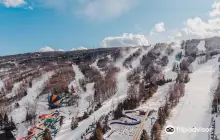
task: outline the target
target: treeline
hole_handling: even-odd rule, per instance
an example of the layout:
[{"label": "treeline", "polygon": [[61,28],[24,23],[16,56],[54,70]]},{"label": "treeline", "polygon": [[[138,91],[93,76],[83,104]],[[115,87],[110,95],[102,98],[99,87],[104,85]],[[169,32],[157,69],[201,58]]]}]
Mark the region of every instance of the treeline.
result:
[{"label": "treeline", "polygon": [[91,83],[96,81],[97,80],[101,78],[101,74],[100,73],[96,68],[92,67],[88,64],[90,64],[90,62],[85,61],[87,62],[82,62],[78,65],[80,70],[83,74],[85,77],[84,81],[87,83]]},{"label": "treeline", "polygon": [[192,68],[191,64],[194,60],[195,62],[195,58],[194,58],[190,56],[186,59],[184,59],[178,64],[179,63],[174,63],[173,66],[172,71],[179,72],[180,71],[184,71],[188,73],[191,73],[192,72]]},{"label": "treeline", "polygon": [[16,126],[14,122],[13,121],[12,117],[11,116],[10,121],[7,114],[6,113],[4,114],[3,115],[1,111],[0,116],[0,130],[11,131],[17,128],[16,127]]},{"label": "treeline", "polygon": [[176,80],[177,83],[188,83],[190,80],[189,74],[185,72],[180,71],[182,72],[178,73]]},{"label": "treeline", "polygon": [[32,68],[31,70],[20,73],[15,75],[16,76],[11,76],[14,82],[20,82],[24,80],[28,79],[29,81],[40,76],[41,76],[41,72],[37,67],[36,69]]},{"label": "treeline", "polygon": [[112,68],[109,68],[106,72],[105,76],[100,78],[95,81],[94,88],[95,91],[94,96],[94,101],[97,102],[102,102],[106,100],[116,93],[117,91],[117,86],[116,73],[119,72],[119,69],[115,67],[110,67]]},{"label": "treeline", "polygon": [[12,95],[7,97],[6,96],[9,92],[5,89],[7,88],[2,88],[0,92],[0,95],[3,100],[6,100],[4,101],[6,104],[10,104],[14,102],[14,101],[18,101],[22,98],[27,95],[27,90],[26,90],[30,84],[30,82],[32,87],[32,83],[30,80],[29,83],[26,79],[25,81],[23,80],[20,84],[18,88],[16,88],[16,89]]},{"label": "treeline", "polygon": [[156,121],[155,122],[151,131],[151,139],[156,140],[161,140],[161,131],[164,126],[166,122],[166,121],[170,115],[171,110],[179,103],[180,98],[184,96],[185,92],[185,84],[183,83],[177,83],[175,84],[170,86],[167,96],[165,104],[163,106],[159,108],[158,112],[158,116]]},{"label": "treeline", "polygon": [[75,71],[74,73],[73,69],[71,65],[63,67],[59,67],[53,72],[55,72],[49,80],[46,85],[43,91],[42,90],[42,94],[48,94],[49,92],[53,92],[54,89],[56,92],[56,94],[68,93],[69,91],[68,86],[72,80],[73,80],[75,76]]},{"label": "treeline", "polygon": [[115,52],[111,54],[111,56],[115,62],[122,57],[122,53],[120,48],[116,50],[115,51]]},{"label": "treeline", "polygon": [[127,68],[130,68],[128,67],[132,68],[131,62],[135,59],[137,59],[138,55],[139,57],[142,51],[142,50],[140,47],[138,50],[128,57],[127,57],[123,63],[123,66]]},{"label": "treeline", "polygon": [[214,92],[214,97],[212,103],[212,114],[218,113],[220,110],[219,111],[220,99],[220,77],[218,77],[218,84],[216,90]]},{"label": "treeline", "polygon": [[127,74],[127,81],[131,84],[139,84],[140,82],[141,77],[140,76],[141,72],[141,68],[140,67],[136,67],[138,68],[135,68]]},{"label": "treeline", "polygon": [[83,74],[86,77],[82,79],[79,79],[79,84],[81,88],[85,92],[87,91],[86,87],[87,83],[91,83],[94,82],[99,79],[102,78],[102,77],[99,71],[95,68],[90,66],[90,65],[92,62],[91,63],[89,60],[82,62],[81,61],[78,65],[78,66],[80,70]]},{"label": "treeline", "polygon": [[103,58],[102,58],[97,61],[97,65],[99,68],[103,68],[106,67],[108,62],[110,61],[108,57],[107,56]]},{"label": "treeline", "polygon": [[205,56],[200,56],[198,61],[196,62],[200,65],[206,63],[208,60],[208,56],[203,57]]},{"label": "treeline", "polygon": [[164,51],[169,54],[173,53],[173,51],[172,47],[166,46],[163,48],[162,47],[161,49],[161,45],[163,46],[165,45],[163,44],[157,46],[153,46],[155,47],[151,49],[147,54],[143,55],[142,59],[141,59],[140,63],[143,68],[143,71],[146,76],[147,74],[147,77],[145,76],[146,81],[151,78],[154,73],[160,73],[161,71],[161,67],[166,66],[168,64],[169,60],[168,61],[168,56],[160,56],[162,55],[161,51]]},{"label": "treeline", "polygon": [[[127,92],[128,96],[125,100],[119,103],[113,113],[114,118],[117,119],[121,117],[122,117],[122,111],[125,110],[131,110],[136,108],[140,105],[141,101],[145,101],[151,97],[157,90],[158,86],[156,84],[150,83],[152,84],[148,86],[150,87],[145,87],[145,85],[143,81],[139,86],[139,87],[134,85],[130,85]],[[139,89],[139,90],[137,89],[138,87]]]},{"label": "treeline", "polygon": [[111,116],[112,111],[109,112],[109,113],[100,117],[99,120],[98,120],[94,122],[86,129],[85,134],[84,132],[81,136],[81,139],[83,139],[86,135],[88,132],[92,132],[91,136],[90,136],[89,140],[103,140],[103,134],[105,134],[110,128],[108,126],[108,122],[110,114]]}]

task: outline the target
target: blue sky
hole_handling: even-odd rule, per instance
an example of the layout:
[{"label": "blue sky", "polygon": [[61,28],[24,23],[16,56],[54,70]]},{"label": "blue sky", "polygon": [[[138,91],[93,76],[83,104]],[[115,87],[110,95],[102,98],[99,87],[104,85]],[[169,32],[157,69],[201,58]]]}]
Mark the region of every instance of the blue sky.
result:
[{"label": "blue sky", "polygon": [[[159,41],[164,41],[168,39],[175,40],[177,39],[176,34],[180,34],[186,36],[188,35],[198,37],[205,37],[213,35],[217,35],[219,29],[216,26],[217,21],[214,24],[208,20],[218,20],[220,3],[216,2],[216,7],[212,8],[214,1],[210,0],[136,0],[0,0],[0,46],[1,50],[0,55],[5,55],[29,52],[40,51],[40,48],[47,46],[56,50],[58,49],[69,50],[82,46],[87,48],[98,47],[111,47],[118,46],[147,44]],[[200,23],[202,30],[192,27],[196,23]],[[206,26],[214,28],[212,33],[210,33]],[[210,16],[210,12],[215,11],[214,15]],[[205,34],[202,36],[199,34]]]}]

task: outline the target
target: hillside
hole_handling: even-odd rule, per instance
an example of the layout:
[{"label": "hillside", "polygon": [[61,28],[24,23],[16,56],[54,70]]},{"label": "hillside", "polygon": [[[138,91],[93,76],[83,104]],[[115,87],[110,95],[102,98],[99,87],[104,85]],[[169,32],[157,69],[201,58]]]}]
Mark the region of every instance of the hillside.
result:
[{"label": "hillside", "polygon": [[[219,91],[219,66],[218,62],[219,58],[220,40],[219,36],[205,39],[195,39],[183,41],[180,45],[173,43],[169,44],[165,43],[158,43],[152,46],[105,48],[64,52],[39,52],[5,56],[0,57],[0,131],[5,132],[12,132],[13,136],[19,140],[23,140],[50,137],[55,140],[78,140],[82,139],[95,140],[131,140],[136,139],[146,140],[150,139],[157,140],[205,140],[209,137],[210,140],[214,140],[217,135],[220,131],[218,123],[219,103],[218,99]],[[165,132],[165,128],[169,125],[176,127],[197,128],[214,128],[209,132],[198,133],[188,132],[182,133],[177,131],[171,135]]]}]

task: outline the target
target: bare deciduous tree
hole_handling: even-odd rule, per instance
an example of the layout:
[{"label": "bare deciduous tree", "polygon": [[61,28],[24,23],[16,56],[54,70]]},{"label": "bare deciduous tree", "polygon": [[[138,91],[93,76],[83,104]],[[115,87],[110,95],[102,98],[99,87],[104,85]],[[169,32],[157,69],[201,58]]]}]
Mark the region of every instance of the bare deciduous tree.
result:
[{"label": "bare deciduous tree", "polygon": [[34,119],[35,119],[36,115],[36,113],[37,101],[35,100],[32,102],[27,101],[25,104],[26,111],[27,113],[26,117],[26,121],[27,121],[31,122],[29,123],[32,124]]}]

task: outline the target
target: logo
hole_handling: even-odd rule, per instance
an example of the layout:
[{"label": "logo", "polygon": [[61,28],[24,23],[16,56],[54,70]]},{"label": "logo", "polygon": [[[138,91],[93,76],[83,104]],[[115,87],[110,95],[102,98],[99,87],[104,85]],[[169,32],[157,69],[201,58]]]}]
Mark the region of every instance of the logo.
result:
[{"label": "logo", "polygon": [[168,125],[167,127],[166,125],[165,132],[170,135],[174,133],[175,132],[175,128],[171,125]]}]

